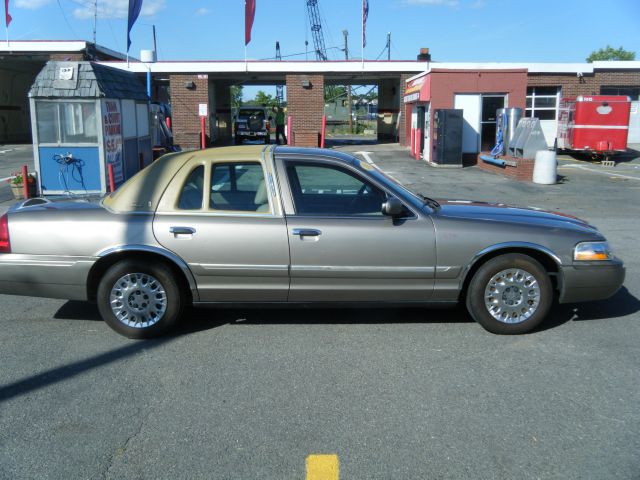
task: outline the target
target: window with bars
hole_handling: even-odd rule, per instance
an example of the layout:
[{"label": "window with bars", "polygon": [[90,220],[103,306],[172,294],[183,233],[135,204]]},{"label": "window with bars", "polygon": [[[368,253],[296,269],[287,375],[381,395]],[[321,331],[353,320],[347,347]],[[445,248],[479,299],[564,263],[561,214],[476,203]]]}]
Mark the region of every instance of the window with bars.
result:
[{"label": "window with bars", "polygon": [[528,87],[526,99],[526,117],[535,117],[541,120],[555,120],[557,117],[557,112],[559,101],[561,94],[561,87]]}]

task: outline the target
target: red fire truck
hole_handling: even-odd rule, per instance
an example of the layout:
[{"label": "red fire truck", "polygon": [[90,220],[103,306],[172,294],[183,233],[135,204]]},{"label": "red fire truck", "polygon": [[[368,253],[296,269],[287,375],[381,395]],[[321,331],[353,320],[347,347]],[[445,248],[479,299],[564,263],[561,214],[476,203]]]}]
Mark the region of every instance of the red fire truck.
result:
[{"label": "red fire truck", "polygon": [[557,148],[585,152],[610,163],[609,157],[617,153],[626,152],[629,124],[630,107],[631,103],[629,96],[579,96],[575,98],[562,98],[560,102],[557,136]]}]

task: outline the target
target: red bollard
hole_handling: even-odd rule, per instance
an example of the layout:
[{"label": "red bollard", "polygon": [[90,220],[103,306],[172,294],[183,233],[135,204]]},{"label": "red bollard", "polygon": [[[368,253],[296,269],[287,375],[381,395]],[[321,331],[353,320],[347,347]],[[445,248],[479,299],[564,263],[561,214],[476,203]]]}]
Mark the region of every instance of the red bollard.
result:
[{"label": "red bollard", "polygon": [[323,115],[322,118],[322,124],[321,137],[321,141],[320,148],[325,148],[325,144],[326,124],[326,115]]},{"label": "red bollard", "polygon": [[205,118],[204,116],[199,118],[201,118],[201,149],[205,149],[206,147],[205,125]]},{"label": "red bollard", "polygon": [[29,200],[29,190],[28,177],[28,173],[27,166],[23,164],[22,169],[23,189],[24,198]]},{"label": "red bollard", "polygon": [[140,170],[144,169],[145,165],[144,159],[144,155],[145,154],[141,153],[139,155],[139,170]]},{"label": "red bollard", "polygon": [[171,119],[170,117],[166,117],[166,121],[165,122],[168,129],[171,130]]},{"label": "red bollard", "polygon": [[415,153],[415,129],[413,126],[411,129],[410,148],[411,156],[413,157]]},{"label": "red bollard", "polygon": [[287,121],[287,145],[291,146],[292,144],[292,117],[290,116],[288,116]]},{"label": "red bollard", "polygon": [[113,192],[115,189],[114,173],[113,168],[113,164],[109,163],[108,166],[108,172],[109,184],[110,192]]}]

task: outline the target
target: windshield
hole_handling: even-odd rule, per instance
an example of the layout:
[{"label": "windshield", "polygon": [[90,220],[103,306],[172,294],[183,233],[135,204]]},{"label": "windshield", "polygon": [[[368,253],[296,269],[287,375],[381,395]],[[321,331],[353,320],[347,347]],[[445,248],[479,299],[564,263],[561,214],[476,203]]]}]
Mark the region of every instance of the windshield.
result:
[{"label": "windshield", "polygon": [[414,191],[402,184],[396,179],[377,168],[365,162],[360,162],[361,167],[368,171],[370,174],[383,183],[392,185],[396,191],[400,190],[400,193],[413,198],[421,204],[424,204],[427,197],[418,192]]}]

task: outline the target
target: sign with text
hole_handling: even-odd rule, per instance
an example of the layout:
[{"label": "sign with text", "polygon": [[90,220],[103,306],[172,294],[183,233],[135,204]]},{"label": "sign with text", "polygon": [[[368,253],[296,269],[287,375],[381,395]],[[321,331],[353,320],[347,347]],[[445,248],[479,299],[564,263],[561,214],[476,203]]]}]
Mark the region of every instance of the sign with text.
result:
[{"label": "sign with text", "polygon": [[122,183],[124,179],[123,170],[123,154],[122,131],[122,118],[120,104],[120,100],[102,100],[102,114],[104,149],[106,157],[106,165],[113,165],[114,180],[116,185]]},{"label": "sign with text", "polygon": [[199,106],[199,116],[202,117],[207,117],[208,115],[208,104],[204,103],[200,103]]}]

